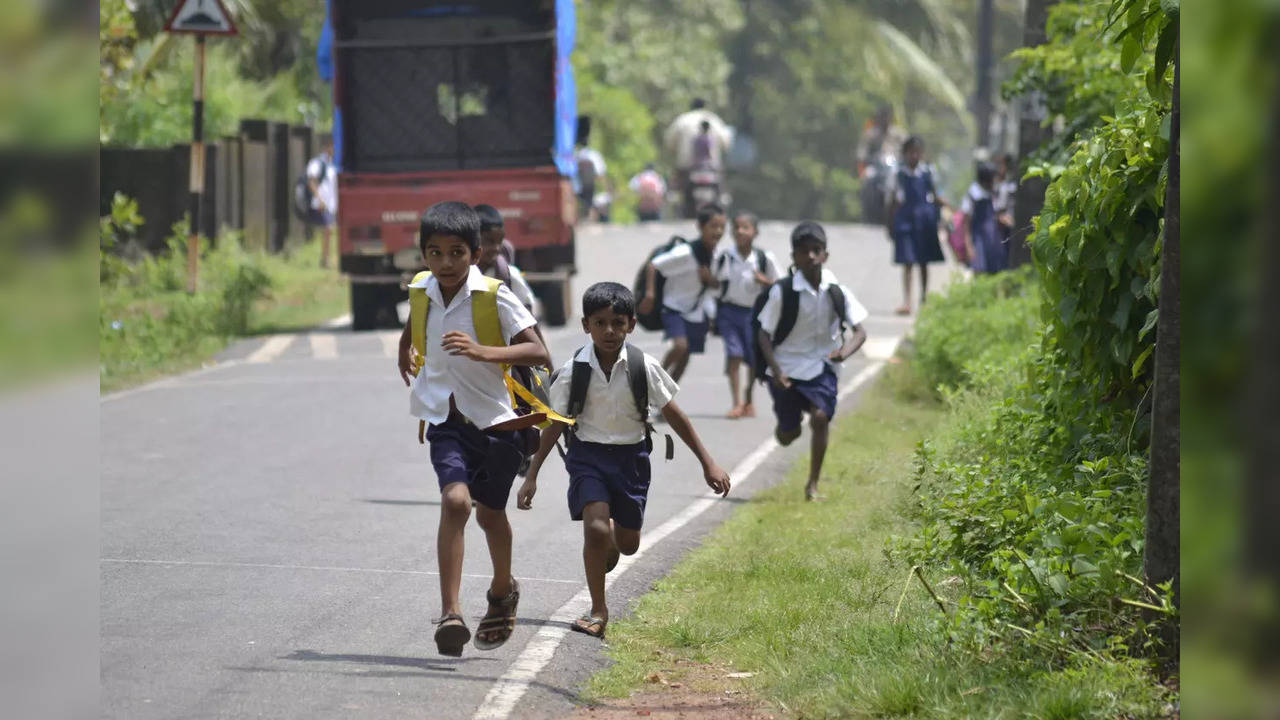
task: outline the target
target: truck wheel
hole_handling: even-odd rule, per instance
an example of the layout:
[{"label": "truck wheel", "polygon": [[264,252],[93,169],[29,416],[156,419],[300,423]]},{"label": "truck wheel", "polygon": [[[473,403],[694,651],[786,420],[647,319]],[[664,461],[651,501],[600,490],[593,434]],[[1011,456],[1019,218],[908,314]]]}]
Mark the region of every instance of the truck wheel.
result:
[{"label": "truck wheel", "polygon": [[560,327],[566,325],[567,319],[562,283],[556,282],[540,282],[531,284],[534,291],[542,303],[543,315],[542,321],[544,325],[551,327]]},{"label": "truck wheel", "polygon": [[356,331],[375,329],[380,308],[382,304],[382,288],[376,284],[356,283],[351,283],[351,303],[352,329]]}]

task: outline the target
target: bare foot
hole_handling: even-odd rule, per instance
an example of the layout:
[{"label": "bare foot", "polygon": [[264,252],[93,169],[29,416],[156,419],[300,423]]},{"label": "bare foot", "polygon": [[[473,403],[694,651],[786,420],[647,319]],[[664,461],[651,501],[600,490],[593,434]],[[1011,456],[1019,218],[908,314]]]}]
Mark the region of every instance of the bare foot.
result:
[{"label": "bare foot", "polygon": [[894,312],[897,315],[903,316],[910,315],[911,309],[909,305],[902,305],[895,309]]},{"label": "bare foot", "polygon": [[744,411],[743,406],[739,405],[735,405],[726,415],[726,418],[731,419],[738,419],[744,416]]},{"label": "bare foot", "polygon": [[756,417],[756,414],[753,403],[747,403],[742,406],[742,416],[751,418],[752,417]]},{"label": "bare foot", "polygon": [[815,501],[820,502],[826,500],[826,496],[818,494],[816,484],[812,483],[805,486],[805,497],[806,501]]}]

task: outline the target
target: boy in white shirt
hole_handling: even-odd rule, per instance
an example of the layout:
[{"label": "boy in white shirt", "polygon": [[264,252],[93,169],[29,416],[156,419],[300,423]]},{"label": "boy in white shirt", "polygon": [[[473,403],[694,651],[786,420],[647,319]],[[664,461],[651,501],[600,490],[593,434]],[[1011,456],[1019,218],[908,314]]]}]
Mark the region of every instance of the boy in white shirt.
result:
[{"label": "boy in white shirt", "polygon": [[[441,202],[426,210],[420,223],[420,243],[429,273],[421,273],[410,286],[411,313],[400,342],[399,367],[402,379],[411,386],[410,413],[429,425],[426,435],[442,495],[440,522],[437,540],[442,606],[435,637],[440,654],[459,656],[471,635],[463,619],[459,598],[464,546],[464,530],[475,500],[476,518],[485,533],[495,573],[488,591],[489,610],[477,628],[475,644],[478,649],[492,649],[506,642],[514,628],[519,589],[511,573],[511,530],[505,511],[510,489],[525,454],[516,432],[522,421],[514,411],[503,377],[503,365],[539,366],[549,363],[549,355],[535,331],[535,319],[506,286],[483,276],[475,264],[479,254],[480,219],[465,202]],[[476,339],[488,337],[486,345]]]},{"label": "boy in white shirt", "polygon": [[[737,211],[733,219],[733,243],[719,251],[713,264],[716,276],[721,285],[715,322],[724,344],[732,405],[727,418],[754,417],[752,370],[755,361],[752,316],[755,302],[761,292],[769,288],[781,275],[776,258],[772,252],[753,246],[754,241],[758,234],[758,218],[751,212]],[[748,380],[744,392],[740,392],[741,369],[744,364],[748,370]]]},{"label": "boy in white shirt", "polygon": [[[637,552],[650,479],[650,407],[657,407],[669,424],[701,462],[706,483],[718,494],[727,494],[731,481],[702,445],[690,421],[672,399],[678,388],[656,359],[625,342],[637,323],[632,291],[617,283],[603,281],[588,288],[583,297],[583,328],[593,340],[562,367],[550,391],[551,409],[576,419],[569,441],[565,462],[570,478],[568,497],[571,519],[584,521],[583,559],[592,605],[590,613],[575,621],[572,630],[603,638],[609,615],[604,594],[605,576],[616,564],[620,554],[630,555]],[[542,433],[540,445],[517,497],[518,508],[530,509],[540,468],[566,426],[554,423]]]},{"label": "boy in white shirt", "polygon": [[638,307],[642,313],[650,313],[656,300],[656,276],[660,271],[665,279],[662,314],[664,338],[672,341],[672,346],[662,360],[662,367],[678,382],[686,369],[690,355],[703,353],[710,323],[702,300],[719,284],[710,268],[715,249],[723,235],[727,221],[725,210],[715,203],[708,203],[697,210],[699,240],[678,244],[670,250],[653,258],[646,270],[646,292]]},{"label": "boy in white shirt", "polygon": [[[809,413],[812,431],[811,464],[805,495],[807,500],[821,499],[817,490],[828,439],[829,422],[835,411],[839,365],[860,348],[867,338],[861,324],[869,313],[824,265],[828,257],[826,233],[817,222],[804,221],[791,234],[792,256],[795,272],[774,284],[759,314],[759,349],[767,369],[777,422],[775,435],[780,445],[787,446],[801,435],[802,414]],[[852,335],[844,341],[845,328],[852,328]]]},{"label": "boy in white shirt", "polygon": [[481,222],[480,256],[477,264],[484,275],[502,280],[531,313],[534,307],[534,294],[520,269],[504,256],[503,247],[506,240],[504,221],[499,211],[491,205],[480,204],[473,207]]}]

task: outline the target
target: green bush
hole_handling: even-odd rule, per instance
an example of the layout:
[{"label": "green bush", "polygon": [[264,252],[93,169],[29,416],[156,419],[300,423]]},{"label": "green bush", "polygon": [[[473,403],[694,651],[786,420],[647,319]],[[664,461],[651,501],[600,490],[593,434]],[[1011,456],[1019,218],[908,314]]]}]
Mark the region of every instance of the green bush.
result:
[{"label": "green bush", "polygon": [[956,283],[951,286],[945,299],[940,298],[923,305],[916,327],[913,365],[931,388],[955,388],[973,383],[973,373],[1005,358],[1017,356],[1034,341],[1039,324],[1037,313],[1040,301],[1037,287],[1031,281],[1030,268],[1025,268],[1020,271],[977,277],[970,283]]}]

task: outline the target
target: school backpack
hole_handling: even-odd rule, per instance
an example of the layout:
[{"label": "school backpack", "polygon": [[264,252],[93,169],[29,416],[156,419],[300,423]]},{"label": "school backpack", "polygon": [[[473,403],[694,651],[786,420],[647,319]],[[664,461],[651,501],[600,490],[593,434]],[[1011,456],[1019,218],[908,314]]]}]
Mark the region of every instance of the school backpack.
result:
[{"label": "school backpack", "polygon": [[[648,255],[640,267],[633,285],[633,292],[637,305],[646,294],[647,284],[647,268],[657,256],[669,251],[682,244],[691,244],[696,261],[701,265],[710,266],[709,254],[701,240],[689,241],[682,237],[673,235],[667,242],[653,249]],[[656,272],[655,277],[654,295],[656,300],[650,312],[641,314],[637,307],[637,323],[646,330],[662,330],[662,318],[665,278],[661,272]],[[701,303],[705,289],[698,296],[693,304],[686,312],[690,312]]]},{"label": "school backpack", "polygon": [[[300,220],[308,222],[314,220],[315,210],[312,205],[314,195],[310,187],[308,174],[305,168],[295,181],[292,196],[292,210],[295,216]],[[320,163],[320,182],[323,182],[327,174],[329,168],[322,155],[317,157]]]},{"label": "school backpack", "polygon": [[577,169],[579,184],[579,191],[578,196],[590,204],[595,195],[595,188],[597,177],[597,171],[596,166],[591,157],[584,153],[577,157]]},{"label": "school backpack", "polygon": [[641,210],[650,212],[661,210],[664,201],[661,181],[655,173],[646,172],[639,176],[637,183],[638,206]]},{"label": "school backpack", "polygon": [[[513,408],[520,417],[501,424],[503,430],[515,430],[520,433],[525,460],[536,451],[538,442],[537,427],[547,425],[549,421],[573,422],[550,409],[548,393],[550,382],[545,371],[538,368],[502,365],[504,382],[510,395]],[[485,276],[486,290],[471,292],[473,322],[476,329],[476,341],[482,345],[503,346],[507,344],[502,331],[498,312],[497,295],[503,281]],[[430,275],[430,271],[422,271],[415,276],[409,288],[411,346],[419,357],[425,357],[425,340],[430,301],[425,289],[425,281]],[[425,443],[425,421],[419,420],[419,443]],[[522,469],[527,468],[527,463],[522,463]]]},{"label": "school backpack", "polygon": [[[648,381],[644,353],[637,347],[628,343],[625,347],[628,382],[637,412],[645,428],[645,443],[652,449],[651,435],[654,430],[649,414]],[[577,360],[582,348],[575,352],[570,379],[570,389],[566,417],[575,418],[583,412],[592,371],[590,362]],[[665,459],[672,460],[674,453],[674,445],[669,433],[666,437]],[[571,425],[567,432],[571,441],[577,438]]]},{"label": "school backpack", "polygon": [[[795,274],[792,273],[777,281],[773,286],[779,288],[781,295],[781,311],[776,329],[771,335],[772,346],[776,348],[783,343],[794,328],[798,316],[799,306],[799,293],[793,286]],[[760,335],[763,331],[759,319],[760,313],[767,301],[772,288],[760,292],[754,304],[752,312],[752,335],[754,339],[755,377],[762,382],[768,382],[767,367],[760,345]],[[846,300],[843,291],[837,283],[831,283],[828,288],[828,293],[841,324],[841,333],[847,331],[852,324],[849,320]]]}]

